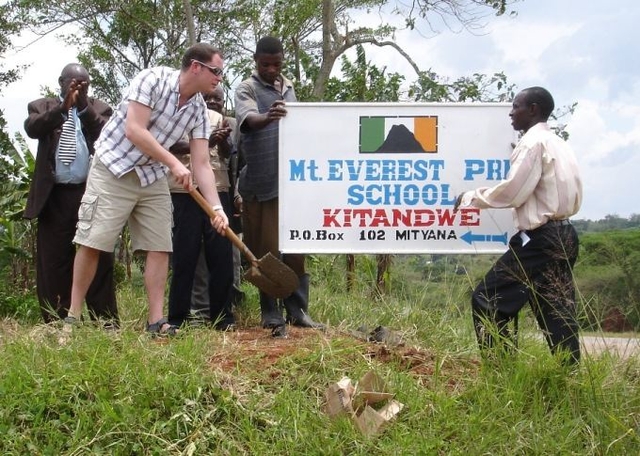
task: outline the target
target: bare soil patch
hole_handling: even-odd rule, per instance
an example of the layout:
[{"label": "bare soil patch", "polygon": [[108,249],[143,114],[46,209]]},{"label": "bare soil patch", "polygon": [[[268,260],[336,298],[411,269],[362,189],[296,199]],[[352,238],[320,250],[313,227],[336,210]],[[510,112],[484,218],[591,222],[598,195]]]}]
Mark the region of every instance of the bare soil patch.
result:
[{"label": "bare soil patch", "polygon": [[[444,356],[425,348],[408,346],[403,343],[396,345],[366,341],[334,329],[322,331],[293,327],[288,327],[288,337],[280,339],[271,337],[269,330],[258,327],[245,327],[233,332],[225,333],[223,343],[210,358],[211,367],[229,373],[262,370],[274,378],[280,375],[278,364],[281,360],[303,357],[317,351],[319,346],[328,346],[333,343],[343,346],[351,346],[358,355],[387,364],[393,364],[398,369],[412,374],[426,386],[447,377],[447,387],[454,390],[462,386],[456,380],[478,369],[480,361],[466,357]],[[640,339],[622,337],[584,336],[581,340],[583,352],[591,356],[599,356],[606,352],[625,358],[640,354]]]},{"label": "bare soil patch", "polygon": [[277,363],[288,358],[294,359],[316,351],[320,345],[338,344],[342,346],[351,346],[358,355],[387,364],[393,364],[396,368],[413,374],[420,382],[426,386],[432,383],[436,372],[447,378],[447,388],[456,389],[460,386],[456,379],[465,377],[462,373],[468,374],[470,370],[478,370],[478,361],[456,358],[443,359],[428,349],[408,346],[401,344],[391,346],[384,343],[367,341],[351,336],[347,333],[331,329],[322,331],[293,327],[288,327],[288,337],[281,339],[271,337],[270,331],[259,327],[246,327],[233,332],[225,333],[224,342],[210,358],[210,364],[212,368],[221,370],[227,373],[253,371],[260,368],[274,378],[280,374]]}]

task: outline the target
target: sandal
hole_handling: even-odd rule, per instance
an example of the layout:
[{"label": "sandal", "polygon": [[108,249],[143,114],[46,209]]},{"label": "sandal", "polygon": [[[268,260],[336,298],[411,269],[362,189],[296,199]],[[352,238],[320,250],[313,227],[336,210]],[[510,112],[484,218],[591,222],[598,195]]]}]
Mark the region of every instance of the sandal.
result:
[{"label": "sandal", "polygon": [[63,319],[63,323],[66,325],[73,326],[79,326],[81,325],[81,321],[77,318],[73,316],[69,315]]},{"label": "sandal", "polygon": [[147,323],[146,331],[153,336],[161,336],[159,337],[168,336],[174,336],[178,334],[179,330],[178,326],[169,324],[166,318],[163,318],[152,324]]}]

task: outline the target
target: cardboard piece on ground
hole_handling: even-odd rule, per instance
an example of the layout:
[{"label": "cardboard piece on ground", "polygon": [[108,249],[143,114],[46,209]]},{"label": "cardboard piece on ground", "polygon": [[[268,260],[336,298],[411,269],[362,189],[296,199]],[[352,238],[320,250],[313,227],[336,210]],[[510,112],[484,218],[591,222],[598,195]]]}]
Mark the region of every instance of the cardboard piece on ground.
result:
[{"label": "cardboard piece on ground", "polygon": [[325,393],[326,400],[325,411],[329,416],[334,417],[346,414],[353,420],[359,430],[366,435],[374,435],[381,431],[385,424],[394,418],[402,409],[405,405],[393,399],[394,394],[387,391],[386,386],[381,378],[373,371],[369,371],[354,386],[348,377],[343,377],[340,381],[329,386]]},{"label": "cardboard piece on ground", "polygon": [[325,393],[326,400],[325,409],[327,414],[332,417],[345,413],[350,414],[354,413],[352,402],[353,397],[355,392],[355,388],[348,377],[343,377],[340,381],[329,386]]}]

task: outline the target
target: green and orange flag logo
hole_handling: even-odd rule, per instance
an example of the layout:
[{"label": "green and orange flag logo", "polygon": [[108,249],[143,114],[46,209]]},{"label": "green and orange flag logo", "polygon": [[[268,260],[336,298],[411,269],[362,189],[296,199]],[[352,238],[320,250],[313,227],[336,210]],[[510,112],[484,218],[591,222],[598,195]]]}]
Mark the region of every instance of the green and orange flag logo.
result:
[{"label": "green and orange flag logo", "polygon": [[382,116],[363,117],[360,120],[360,140],[359,149],[360,153],[437,153],[437,136],[438,120],[437,116],[422,116],[416,117],[392,116],[388,117]]}]

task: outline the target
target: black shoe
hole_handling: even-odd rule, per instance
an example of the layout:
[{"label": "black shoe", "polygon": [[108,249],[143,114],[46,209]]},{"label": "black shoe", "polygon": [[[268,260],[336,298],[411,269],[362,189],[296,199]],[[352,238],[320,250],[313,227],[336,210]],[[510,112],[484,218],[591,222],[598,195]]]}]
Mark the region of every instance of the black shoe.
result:
[{"label": "black shoe", "polygon": [[215,330],[223,332],[233,332],[237,330],[237,327],[234,321],[227,322],[221,321],[222,322],[215,323],[213,326]]},{"label": "black shoe", "polygon": [[300,310],[298,315],[295,317],[288,315],[287,316],[286,322],[292,325],[297,327],[317,329],[322,330],[326,329],[326,326],[324,324],[313,321],[309,315],[304,312],[305,311]]},{"label": "black shoe", "polygon": [[114,332],[119,330],[119,325],[117,322],[113,321],[105,321],[102,325],[103,330],[107,331],[108,332]]},{"label": "black shoe", "polygon": [[274,338],[287,338],[287,333],[286,324],[278,324],[280,325],[275,325],[270,327],[271,329],[271,336]]},{"label": "black shoe", "polygon": [[278,313],[275,312],[270,314],[262,316],[261,323],[263,328],[268,329],[274,328],[278,326],[284,326],[286,323],[284,318]]}]

